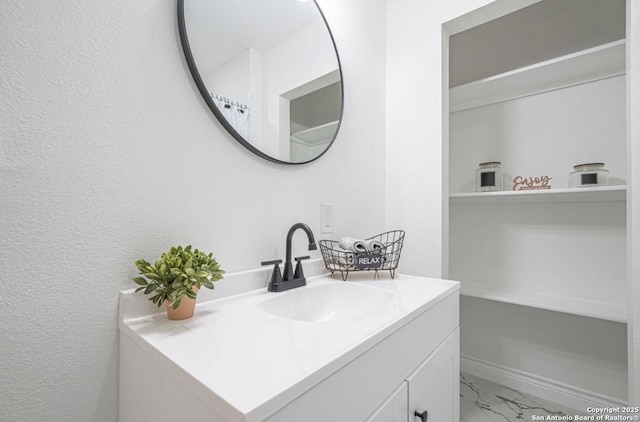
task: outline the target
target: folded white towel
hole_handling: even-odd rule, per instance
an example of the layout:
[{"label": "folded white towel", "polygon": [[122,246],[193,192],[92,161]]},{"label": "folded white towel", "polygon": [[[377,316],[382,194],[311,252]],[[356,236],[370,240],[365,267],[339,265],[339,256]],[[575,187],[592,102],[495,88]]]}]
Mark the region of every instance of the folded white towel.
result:
[{"label": "folded white towel", "polygon": [[385,245],[381,242],[377,240],[371,239],[364,241],[365,245],[365,246],[369,252],[375,252],[384,253]]},{"label": "folded white towel", "polygon": [[368,251],[364,241],[357,239],[346,237],[342,237],[339,242],[339,248],[343,249],[357,253],[362,253]]},{"label": "folded white towel", "polygon": [[334,258],[334,262],[349,267],[353,267],[355,259],[354,253],[348,250],[341,248],[336,248],[333,250],[332,257]]}]

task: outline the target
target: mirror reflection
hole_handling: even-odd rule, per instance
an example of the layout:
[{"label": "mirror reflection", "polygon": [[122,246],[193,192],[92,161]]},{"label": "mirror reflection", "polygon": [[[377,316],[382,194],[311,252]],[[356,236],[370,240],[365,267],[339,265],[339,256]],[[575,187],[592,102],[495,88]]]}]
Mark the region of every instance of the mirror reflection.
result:
[{"label": "mirror reflection", "polygon": [[330,147],[339,129],[343,106],[343,92],[338,55],[331,34],[322,14],[314,1],[287,0],[179,0],[179,19],[181,36],[186,58],[198,88],[211,109],[227,130],[246,147],[258,155],[275,162],[299,164],[315,160]]}]

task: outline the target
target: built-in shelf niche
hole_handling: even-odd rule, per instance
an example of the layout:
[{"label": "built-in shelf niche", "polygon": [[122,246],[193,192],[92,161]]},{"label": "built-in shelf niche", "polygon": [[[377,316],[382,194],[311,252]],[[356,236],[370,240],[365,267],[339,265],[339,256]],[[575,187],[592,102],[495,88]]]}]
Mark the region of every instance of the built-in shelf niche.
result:
[{"label": "built-in shelf niche", "polygon": [[306,145],[328,144],[333,138],[339,125],[339,121],[334,121],[323,124],[296,132],[291,134],[291,141],[300,143]]},{"label": "built-in shelf niche", "polygon": [[526,67],[455,87],[450,89],[450,111],[455,112],[551,91],[625,74],[625,55],[626,43],[624,39],[614,42]]},{"label": "built-in shelf niche", "polygon": [[535,292],[528,290],[520,290],[493,286],[479,283],[467,282],[462,285],[461,294],[466,296],[537,308],[546,310],[583,316],[619,322],[627,322],[627,309],[626,304],[590,299]]},{"label": "built-in shelf niche", "polygon": [[[618,41],[450,89],[450,116],[449,277],[461,281],[463,295],[619,322],[626,322],[626,152],[624,104],[625,41]],[[591,188],[568,189],[568,176],[574,165],[590,161],[604,161],[612,177],[612,186]],[[475,171],[481,161],[502,161],[505,172],[505,191],[475,193]],[[511,191],[510,180],[517,175],[525,177],[552,176],[551,190]]]},{"label": "built-in shelf niche", "polygon": [[626,202],[627,187],[624,185],[612,186],[558,189],[531,190],[469,193],[450,194],[450,204],[457,205],[473,205],[491,203],[513,204],[516,203],[542,203],[565,202]]},{"label": "built-in shelf niche", "polygon": [[[468,281],[462,283],[461,291],[463,295],[543,309],[620,322],[625,322],[627,309],[623,301],[604,301],[599,294],[594,294],[592,298],[588,298],[556,294],[551,290],[547,293],[537,292],[527,289],[516,289],[494,284],[490,281],[483,283]],[[627,187],[622,186],[590,187],[586,188],[489,192],[454,194],[450,195],[450,204],[454,206],[471,206],[491,204],[499,205],[571,203],[583,207],[589,207],[590,202],[619,203],[621,207],[626,205]],[[624,285],[624,280],[618,279],[613,282],[619,285]],[[585,287],[579,284],[574,287],[583,291]],[[612,280],[603,280],[603,284],[609,284]],[[542,206],[542,213],[546,212]]]}]

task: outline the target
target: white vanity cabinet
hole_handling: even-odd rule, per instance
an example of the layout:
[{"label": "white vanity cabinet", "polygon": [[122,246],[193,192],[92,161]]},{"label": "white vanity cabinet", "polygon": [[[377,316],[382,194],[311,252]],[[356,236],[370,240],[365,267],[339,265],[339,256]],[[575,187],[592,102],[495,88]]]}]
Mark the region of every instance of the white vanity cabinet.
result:
[{"label": "white vanity cabinet", "polygon": [[429,421],[459,421],[459,383],[458,379],[459,371],[459,330],[455,330],[443,344],[418,367],[366,422],[384,422]]},{"label": "white vanity cabinet", "polygon": [[[370,421],[383,422],[408,421],[414,422],[413,416],[416,409],[421,413],[426,410],[435,416],[430,421],[459,421],[459,353],[458,294],[454,293],[428,311],[420,315],[358,357],[269,418],[268,422],[297,422],[303,413],[305,422],[348,421]],[[441,419],[435,415],[442,415]]]},{"label": "white vanity cabinet", "polygon": [[406,422],[409,418],[408,395],[408,384],[406,380],[401,385],[370,417],[366,419],[366,422]]},{"label": "white vanity cabinet", "polygon": [[416,413],[428,412],[428,418],[423,421],[459,421],[459,330],[455,331],[428,359],[424,361],[416,371],[408,378],[409,392],[409,407],[410,417]]},{"label": "white vanity cabinet", "polygon": [[[378,422],[419,421],[414,415],[416,411],[429,413],[429,421],[457,422],[459,401],[459,283],[453,281],[398,275],[393,280],[337,282],[326,276],[316,277],[295,292],[272,293],[261,290],[198,305],[194,319],[178,323],[170,321],[162,314],[128,317],[127,302],[138,298],[125,292],[121,298],[120,349],[120,422],[188,420],[194,422],[281,422],[374,421]],[[328,285],[335,289],[357,290],[361,295],[373,288],[376,305],[365,312],[333,321],[310,322],[275,316],[262,310],[264,301],[305,293],[320,301],[316,288]],[[157,405],[163,397],[179,400],[182,407]],[[295,306],[296,301],[289,301],[287,306]]]}]

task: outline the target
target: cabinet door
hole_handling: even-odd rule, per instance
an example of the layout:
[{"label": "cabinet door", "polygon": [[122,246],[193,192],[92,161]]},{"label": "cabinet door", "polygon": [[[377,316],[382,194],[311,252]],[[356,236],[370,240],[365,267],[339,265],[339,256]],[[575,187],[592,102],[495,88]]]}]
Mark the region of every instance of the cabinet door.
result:
[{"label": "cabinet door", "polygon": [[366,420],[365,422],[407,422],[408,418],[408,392],[407,383],[405,380],[398,389],[394,391],[390,397],[370,416]]},{"label": "cabinet door", "polygon": [[[456,329],[408,378],[409,386],[409,422],[415,422],[421,421],[438,422],[459,422],[459,329]],[[416,412],[424,416],[417,416]]]}]

